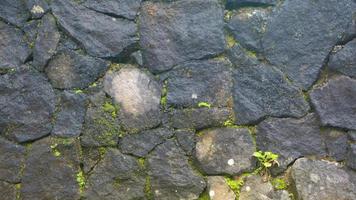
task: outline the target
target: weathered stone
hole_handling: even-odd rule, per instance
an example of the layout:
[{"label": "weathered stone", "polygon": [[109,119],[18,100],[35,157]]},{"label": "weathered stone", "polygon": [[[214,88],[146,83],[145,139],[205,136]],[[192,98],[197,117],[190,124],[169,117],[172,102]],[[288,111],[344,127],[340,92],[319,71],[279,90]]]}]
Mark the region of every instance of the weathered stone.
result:
[{"label": "weathered stone", "polygon": [[137,51],[131,54],[130,57],[133,61],[134,63],[140,66],[143,66],[143,62],[142,53],[139,49],[139,51]]},{"label": "weathered stone", "polygon": [[0,18],[4,19],[5,21],[17,26],[20,27],[24,25],[29,17],[30,17],[30,13],[28,11],[24,0],[1,0],[0,3]]},{"label": "weathered stone", "polygon": [[226,0],[226,5],[225,3],[226,9],[231,10],[236,9],[240,7],[249,6],[265,6],[274,5],[279,1],[277,0]]},{"label": "weathered stone", "polygon": [[264,54],[271,64],[276,66],[284,72],[297,85],[304,89],[308,89],[317,79],[319,72],[325,61],[329,53],[335,45],[342,40],[352,23],[352,15],[356,7],[355,2],[351,0],[338,1],[332,0],[319,1],[309,0],[302,1],[286,0],[276,12],[274,12],[268,21],[262,42],[264,50]]},{"label": "weathered stone", "polygon": [[250,53],[246,50],[239,44],[235,44],[233,47],[228,49],[227,52],[227,56],[234,66],[239,67],[248,67],[256,65],[259,65],[260,63],[254,54]]},{"label": "weathered stone", "polygon": [[55,125],[51,134],[62,137],[76,137],[80,136],[81,131],[85,116],[86,106],[86,100],[85,95],[81,94],[76,94],[72,92],[65,91],[60,94],[60,103],[58,111],[56,115]]},{"label": "weathered stone", "polygon": [[196,137],[195,132],[190,130],[186,130],[182,129],[183,130],[179,130],[175,131],[175,135],[178,143],[183,150],[184,150],[187,155],[192,155],[194,149],[196,144]]},{"label": "weathered stone", "polygon": [[227,62],[221,61],[210,60],[206,61],[193,61],[180,65],[175,69],[171,71],[167,74],[167,105],[177,107],[198,107],[199,102],[205,102],[210,104],[214,107],[223,107],[228,105],[229,101],[231,101],[231,91],[232,83],[231,72]]},{"label": "weathered stone", "polygon": [[207,174],[212,175],[221,174],[225,174],[236,175],[253,169],[255,165],[252,155],[255,151],[252,137],[249,133],[247,129],[231,128],[217,128],[213,129],[208,129],[201,132],[196,145],[195,153],[195,157],[200,168]]},{"label": "weathered stone", "polygon": [[93,10],[97,11],[101,13],[107,14],[111,16],[119,17],[123,17],[132,20],[134,20],[137,14],[141,4],[142,0],[108,0],[104,1],[98,0],[86,0],[84,4],[84,6],[85,6]]},{"label": "weathered stone", "polygon": [[310,94],[311,101],[313,104],[320,118],[323,125],[327,125],[332,126],[356,130],[356,111],[356,80],[350,78],[345,76],[341,76],[330,79],[325,85],[314,89]]},{"label": "weathered stone", "polygon": [[210,200],[234,200],[236,199],[236,195],[235,194],[230,188],[226,182],[224,177],[220,176],[209,176],[207,180],[207,190],[209,194]]},{"label": "weathered stone", "polygon": [[2,196],[2,197],[6,197],[6,200],[14,200],[18,199],[16,197],[16,190],[15,185],[12,185],[6,182],[0,181],[0,192]]},{"label": "weathered stone", "polygon": [[71,37],[62,33],[59,44],[57,48],[57,51],[66,50],[68,49],[73,50],[80,50],[80,46],[72,39],[74,38],[69,38]]},{"label": "weathered stone", "polygon": [[279,172],[287,168],[288,165],[298,158],[303,156],[314,155],[321,157],[326,156],[326,148],[321,135],[318,120],[314,114],[309,114],[301,119],[287,118],[270,118],[262,122],[257,126],[256,139],[257,149],[264,151],[270,151],[279,155],[279,169],[275,169],[275,172]]},{"label": "weathered stone", "polygon": [[147,160],[147,165],[149,172],[152,194],[153,192],[154,199],[161,200],[169,200],[192,199],[197,199],[203,191],[206,186],[206,184],[203,178],[194,172],[188,162],[188,157],[185,156],[183,150],[180,149],[175,140],[170,140],[156,147],[154,151],[148,155]]},{"label": "weathered stone", "polygon": [[328,63],[328,67],[333,70],[340,72],[345,75],[351,77],[356,78],[356,39],[354,39],[346,44],[342,49],[331,55]]},{"label": "weathered stone", "polygon": [[244,8],[238,10],[236,14],[234,14],[228,23],[228,27],[234,37],[241,45],[250,50],[257,51],[261,51],[262,47],[261,39],[265,30],[265,28],[268,16],[270,13],[270,9],[258,8]]},{"label": "weathered stone", "polygon": [[30,54],[30,50],[28,46],[24,40],[24,35],[21,31],[16,29],[10,25],[7,24],[0,21],[0,72],[1,74],[3,70],[5,71],[11,69],[16,69],[20,67],[26,60],[29,56]]},{"label": "weathered stone", "polygon": [[56,88],[63,89],[80,88],[84,88],[88,86],[97,79],[104,74],[109,65],[103,60],[98,58],[95,58],[81,54],[71,50],[64,50],[57,53],[50,61],[45,71],[52,84]]},{"label": "weathered stone", "polygon": [[23,27],[22,30],[23,30],[25,34],[26,40],[30,47],[34,45],[37,37],[38,29],[39,26],[41,21],[39,20],[30,20],[32,21],[28,21]]},{"label": "weathered stone", "polygon": [[104,88],[106,93],[110,95],[120,106],[120,111],[119,116],[125,129],[131,132],[136,132],[150,128],[156,127],[160,122],[160,106],[161,90],[160,86],[151,75],[133,67],[125,67],[117,72],[108,72],[105,77]]},{"label": "weathered stone", "polygon": [[263,65],[255,65],[257,66],[243,67],[238,67],[234,74],[234,85],[233,94],[236,123],[241,124],[251,124],[259,121],[267,116],[280,117],[301,117],[306,114],[309,109],[308,103],[304,100],[302,92],[294,85],[288,82],[281,72],[271,66]]},{"label": "weathered stone", "polygon": [[25,0],[28,11],[29,10],[33,19],[41,18],[43,15],[49,11],[49,6],[46,0]]},{"label": "weathered stone", "polygon": [[[36,199],[40,200],[51,199],[57,199],[70,200],[79,199],[79,186],[76,180],[76,176],[79,171],[79,149],[77,148],[79,144],[63,142],[64,143],[58,143],[48,138],[46,138],[35,142],[32,146],[26,161],[22,179],[21,190],[21,195],[22,199]],[[75,158],[75,160],[71,159]]]},{"label": "weathered stone", "polygon": [[348,143],[348,139],[347,135],[343,132],[335,130],[328,130],[324,132],[326,133],[321,133],[324,135],[325,139],[326,148],[327,148],[329,156],[336,160],[337,161],[341,161],[345,160],[345,159],[347,152]]},{"label": "weathered stone", "polygon": [[336,163],[325,161],[315,161],[305,158],[301,158],[296,161],[292,167],[291,174],[296,186],[296,190],[298,194],[298,199],[319,200],[319,199],[330,200],[350,200],[356,198],[356,176],[354,172],[350,172],[345,170],[340,166]]},{"label": "weathered stone", "polygon": [[[117,105],[112,104],[111,100],[107,99],[104,92],[100,91],[100,92],[96,93],[91,97],[89,106],[86,113],[85,121],[82,132],[81,139],[82,145],[86,147],[114,146],[117,145],[120,133],[120,122],[117,116],[116,116],[118,111],[116,109]],[[105,104],[113,105],[112,106],[114,110],[109,112],[105,110]]]},{"label": "weathered stone", "polygon": [[143,172],[138,162],[134,157],[125,155],[121,153],[118,149],[109,148],[103,158],[94,169],[89,177],[87,181],[86,189],[84,192],[83,199],[94,200],[100,199],[107,200],[126,200],[145,199],[144,186],[145,188],[145,177]]},{"label": "weathered stone", "polygon": [[7,138],[19,142],[31,141],[42,137],[50,133],[51,129],[52,129],[51,120],[52,115],[55,109],[55,96],[52,88],[44,76],[34,71],[24,70],[13,73],[2,75],[0,79],[0,108],[1,112],[0,117],[0,133]]},{"label": "weathered stone", "polygon": [[13,143],[2,138],[0,138],[0,182],[5,181],[9,182],[16,183],[20,182],[20,177],[23,164],[25,156],[25,148],[19,145],[17,145]]},{"label": "weathered stone", "polygon": [[146,156],[148,153],[158,145],[164,143],[164,141],[168,138],[172,137],[175,133],[173,131],[165,128],[156,128],[158,129],[154,129],[141,132],[137,134],[130,134],[124,137],[120,140],[119,145],[120,149],[123,153],[130,154],[137,156],[142,157]]},{"label": "weathered stone", "polygon": [[119,18],[114,18],[98,12],[88,9],[81,5],[79,5],[72,1],[68,0],[64,0],[60,1],[53,1],[51,6],[53,13],[57,19],[59,24],[74,38],[82,45],[89,54],[96,57],[109,58],[117,57],[130,52],[135,45],[137,28],[134,22]]},{"label": "weathered stone", "polygon": [[218,54],[224,50],[225,44],[223,28],[224,24],[223,17],[223,9],[218,0],[197,0],[193,1],[187,0],[180,0],[169,4],[161,2],[144,2],[139,18],[140,22],[140,46],[141,44],[144,63],[152,72],[160,72],[168,70],[180,63],[188,60],[199,59]]},{"label": "weathered stone", "polygon": [[265,182],[261,176],[255,175],[251,175],[245,178],[243,187],[241,189],[239,198],[245,200],[290,200],[289,193],[285,190],[281,190],[275,191],[271,183],[269,182]]},{"label": "weathered stone", "polygon": [[351,169],[356,170],[356,144],[350,144],[350,147],[349,147],[347,156],[346,161],[346,165],[351,168]]},{"label": "weathered stone", "polygon": [[348,135],[350,140],[352,141],[350,142],[356,142],[356,131],[348,131]]},{"label": "weathered stone", "polygon": [[54,54],[58,44],[60,37],[60,35],[56,26],[56,22],[54,18],[51,14],[47,14],[42,18],[38,31],[37,38],[35,42],[33,53],[33,64],[35,68],[41,71],[43,71],[44,68],[48,62],[48,61],[53,55]]},{"label": "weathered stone", "polygon": [[82,168],[84,173],[87,174],[91,172],[95,167],[102,159],[104,155],[106,150],[105,147],[95,148],[97,147],[82,147],[82,160],[83,166]]}]

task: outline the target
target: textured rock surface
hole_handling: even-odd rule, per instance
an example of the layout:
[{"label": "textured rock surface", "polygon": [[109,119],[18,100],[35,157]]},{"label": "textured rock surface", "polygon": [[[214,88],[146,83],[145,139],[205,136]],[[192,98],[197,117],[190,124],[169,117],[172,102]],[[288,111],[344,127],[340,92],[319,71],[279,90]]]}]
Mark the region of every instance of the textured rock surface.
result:
[{"label": "textured rock surface", "polygon": [[345,35],[352,22],[352,16],[355,9],[355,2],[351,0],[338,1],[332,0],[320,1],[308,0],[302,1],[286,0],[278,10],[271,17],[266,26],[266,31],[262,40],[262,44],[264,49],[264,53],[269,62],[278,67],[294,82],[303,89],[307,89],[314,83],[325,60],[332,49]]},{"label": "textured rock surface", "polygon": [[159,72],[169,70],[174,66],[184,61],[203,58],[208,56],[212,56],[221,53],[224,49],[225,42],[223,34],[223,9],[218,0],[197,0],[193,1],[187,0],[181,0],[170,4],[155,2],[145,2],[142,7],[140,17],[140,46],[141,44],[144,63],[152,72]]},{"label": "textured rock surface", "polygon": [[13,68],[18,68],[23,64],[30,54],[30,50],[29,48],[23,39],[24,36],[22,32],[16,29],[10,25],[4,23],[0,21],[0,70],[5,70]]},{"label": "textured rock surface", "polygon": [[104,58],[117,57],[134,46],[136,42],[136,34],[137,28],[134,22],[119,18],[114,18],[88,9],[69,0],[65,0],[61,1],[52,1],[52,7],[53,13],[57,19],[59,24],[74,38],[81,44],[90,55]]},{"label": "textured rock surface", "polygon": [[329,131],[325,131],[325,133],[322,133],[325,138],[325,141],[326,147],[328,151],[329,156],[336,160],[337,161],[344,161],[347,154],[348,143],[348,139],[346,134],[340,131],[332,130],[327,130]]},{"label": "textured rock surface", "polygon": [[124,137],[120,140],[119,145],[120,150],[124,153],[142,157],[146,156],[146,155],[158,145],[164,143],[164,141],[168,138],[172,137],[174,134],[172,130],[170,130],[163,128],[157,128],[159,129],[154,129],[146,131],[136,134],[131,134]]},{"label": "textured rock surface", "polygon": [[52,115],[55,109],[55,96],[52,88],[43,75],[29,70],[25,70],[14,73],[2,75],[0,79],[0,108],[1,112],[0,119],[0,131],[2,135],[12,140],[19,142],[31,141],[42,137],[50,133],[51,129],[52,129],[51,120]]},{"label": "textured rock surface", "polygon": [[335,163],[333,163],[326,161],[315,161],[304,158],[301,158],[296,161],[292,167],[292,178],[294,179],[299,199],[308,199],[312,200],[323,199],[329,200],[336,199],[343,200],[356,199],[356,192],[356,176],[354,172],[350,172],[345,170]]},{"label": "textured rock surface", "polygon": [[322,136],[320,132],[318,120],[314,114],[310,114],[300,119],[286,118],[282,119],[276,118],[270,118],[260,123],[257,127],[256,140],[257,148],[263,151],[270,151],[279,155],[280,168],[284,169],[297,158],[310,155],[315,155],[323,158],[326,154],[326,148]]},{"label": "textured rock surface", "polygon": [[148,165],[151,186],[151,190],[155,199],[162,200],[196,199],[198,198],[203,191],[206,186],[206,184],[203,178],[194,172],[188,162],[188,157],[184,156],[184,152],[180,149],[178,145],[174,140],[170,140],[156,147],[154,151],[148,156],[147,161],[147,167]]},{"label": "textured rock surface", "polygon": [[181,148],[185,151],[187,155],[192,155],[194,148],[195,148],[196,140],[197,139],[194,131],[190,130],[186,130],[183,129],[175,131],[175,136],[177,140],[177,141]]},{"label": "textured rock surface", "polygon": [[160,104],[161,92],[160,85],[156,82],[152,76],[136,68],[130,67],[126,67],[117,72],[108,72],[105,77],[105,90],[120,106],[120,111],[119,116],[125,129],[131,132],[135,132],[149,128],[152,128],[156,126],[160,123]]},{"label": "textured rock surface", "polygon": [[0,182],[5,181],[9,182],[16,183],[20,182],[20,177],[23,164],[25,156],[25,148],[19,145],[17,145],[13,143],[2,138],[0,138]]},{"label": "textured rock surface", "polygon": [[231,9],[236,9],[240,7],[247,6],[262,6],[273,5],[277,3],[279,1],[277,0],[226,0],[226,9],[233,10]]},{"label": "textured rock surface", "polygon": [[348,151],[346,165],[351,168],[351,169],[356,170],[356,158],[355,160],[356,154],[356,144],[350,144],[349,150]]},{"label": "textured rock surface", "polygon": [[227,108],[195,108],[191,109],[176,109],[170,112],[170,119],[172,127],[177,128],[191,128],[199,130],[205,128],[212,127],[223,126],[226,121],[230,119],[232,113],[231,109]]},{"label": "textured rock surface", "polygon": [[30,11],[31,15],[31,17],[35,19],[40,18],[46,13],[48,12],[49,8],[49,6],[46,0],[26,0],[26,6],[29,11]]},{"label": "textured rock surface", "polygon": [[85,55],[81,55],[80,53],[70,50],[65,50],[58,52],[48,64],[46,71],[48,77],[55,88],[64,89],[80,88],[84,88],[88,86],[98,78],[103,75],[107,68],[108,68],[108,64],[103,60]]},{"label": "textured rock surface", "polygon": [[115,199],[120,200],[125,200],[144,199],[145,195],[144,191],[145,183],[145,179],[144,174],[136,159],[133,157],[122,154],[119,150],[110,148],[106,152],[104,157],[95,168],[92,173],[88,179],[88,183],[84,192],[84,199],[93,200],[100,199],[107,200],[111,200]]},{"label": "textured rock surface", "polygon": [[52,135],[63,137],[76,137],[80,136],[81,131],[85,116],[86,106],[86,100],[85,95],[81,94],[76,94],[72,92],[65,91],[59,95],[61,108],[57,110],[56,119],[54,123],[54,127],[52,133]]},{"label": "textured rock surface", "polygon": [[41,200],[50,199],[79,199],[79,187],[76,181],[76,175],[79,169],[79,151],[76,147],[75,142],[62,144],[54,141],[49,138],[45,138],[36,142],[32,146],[25,163],[26,168],[24,169],[23,174],[21,188],[21,197],[24,199],[37,199]]},{"label": "textured rock surface", "polygon": [[232,82],[231,73],[227,62],[210,60],[208,61],[194,61],[179,65],[168,74],[167,85],[167,105],[177,107],[198,107],[199,102],[205,102],[210,104],[214,107],[221,107],[226,106],[231,99],[231,90]]},{"label": "textured rock surface", "polygon": [[210,199],[213,200],[235,200],[236,196],[235,194],[230,188],[226,182],[224,177],[220,176],[209,176],[207,180],[207,190],[209,194]]},{"label": "textured rock surface", "polygon": [[0,18],[4,19],[7,22],[17,26],[23,26],[27,20],[30,16],[30,14],[26,8],[26,4],[24,3],[27,1],[19,0],[2,0],[0,3]]},{"label": "textured rock surface", "polygon": [[325,125],[351,129],[356,129],[356,103],[356,80],[344,76],[340,76],[329,80],[326,84],[313,90],[310,95],[313,104],[324,126]]},{"label": "textured rock surface", "polygon": [[0,181],[0,192],[2,196],[7,198],[9,200],[16,200],[16,190],[15,185],[12,185],[6,182]]},{"label": "textured rock surface", "polygon": [[263,181],[263,178],[257,175],[250,175],[244,180],[244,184],[241,190],[240,194],[239,199],[248,200],[290,200],[289,194],[287,191],[283,190],[275,191],[271,183]]},{"label": "textured rock surface", "polygon": [[234,74],[234,85],[233,92],[235,116],[237,124],[247,124],[254,123],[268,116],[279,117],[283,117],[287,116],[294,117],[301,117],[306,114],[309,108],[308,103],[303,98],[302,94],[297,87],[287,81],[283,74],[278,70],[270,66],[262,65],[255,65],[257,66],[243,67],[238,67]]},{"label": "textured rock surface", "polygon": [[50,14],[46,14],[42,19],[38,31],[37,38],[35,42],[33,54],[33,63],[34,67],[42,71],[48,62],[55,52],[56,49],[60,38],[60,35],[56,26],[56,22],[54,17]]},{"label": "textured rock surface", "polygon": [[136,16],[141,4],[142,0],[108,0],[104,1],[98,0],[86,0],[84,4],[84,6],[85,6],[96,11],[109,15],[117,17],[123,17],[131,20],[135,19]]},{"label": "textured rock surface", "polygon": [[229,128],[217,128],[213,129],[208,129],[200,133],[201,135],[198,139],[196,146],[195,153],[195,157],[197,161],[199,166],[205,173],[210,175],[223,174],[228,174],[235,175],[244,172],[249,171],[254,168],[254,161],[252,155],[255,150],[252,138],[247,129]]},{"label": "textured rock surface", "polygon": [[353,39],[353,40],[349,42],[340,50],[330,56],[328,66],[331,69],[340,72],[345,75],[348,76],[352,77],[356,77],[356,39]]}]

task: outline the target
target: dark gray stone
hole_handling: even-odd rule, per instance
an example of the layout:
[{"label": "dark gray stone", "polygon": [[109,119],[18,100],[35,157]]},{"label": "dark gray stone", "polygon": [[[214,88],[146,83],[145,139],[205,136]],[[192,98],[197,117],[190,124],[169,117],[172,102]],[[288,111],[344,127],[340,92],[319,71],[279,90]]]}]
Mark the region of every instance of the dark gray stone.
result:
[{"label": "dark gray stone", "polygon": [[21,177],[21,172],[25,156],[25,148],[21,146],[6,140],[2,138],[0,138],[0,182],[5,181],[13,183],[19,183],[21,180],[20,175]]},{"label": "dark gray stone", "polygon": [[2,75],[0,79],[0,109],[1,113],[0,118],[0,133],[7,138],[19,142],[25,142],[37,139],[49,134],[52,128],[51,121],[52,114],[54,113],[55,107],[55,95],[51,86],[44,76],[34,71],[24,70],[13,73]]},{"label": "dark gray stone", "polygon": [[16,194],[16,189],[15,185],[10,184],[6,182],[0,181],[0,192],[2,196],[2,197],[6,197],[6,200],[15,200],[17,199]]},{"label": "dark gray stone", "polygon": [[320,118],[323,125],[327,125],[332,126],[356,130],[356,102],[356,80],[350,78],[345,76],[339,76],[331,79],[325,84],[322,86],[314,89],[310,94],[311,101],[313,104]]},{"label": "dark gray stone", "polygon": [[131,134],[127,135],[120,140],[119,143],[119,147],[122,153],[130,154],[141,157],[144,157],[158,145],[164,143],[164,141],[168,138],[172,137],[175,133],[173,131],[165,128],[156,128],[158,129],[154,129],[141,132],[137,134]]},{"label": "dark gray stone", "polygon": [[348,142],[348,138],[346,133],[340,131],[334,130],[328,130],[321,134],[323,134],[325,138],[326,149],[327,148],[329,156],[337,161],[344,161],[347,154]]},{"label": "dark gray stone", "polygon": [[149,170],[148,174],[150,175],[151,190],[153,194],[154,199],[161,200],[169,200],[192,199],[197,199],[203,191],[206,186],[204,179],[194,171],[188,162],[188,157],[185,156],[183,150],[180,149],[178,145],[175,140],[170,140],[156,147],[154,151],[147,157],[147,166]]},{"label": "dark gray stone", "polygon": [[30,17],[30,13],[27,9],[25,0],[1,0],[0,3],[0,18],[1,18],[7,22],[17,26],[20,27],[24,25],[29,17]]},{"label": "dark gray stone", "polygon": [[328,63],[328,67],[333,70],[337,71],[347,76],[351,77],[356,78],[356,39],[354,39],[346,44],[342,49],[338,51],[331,55]]},{"label": "dark gray stone", "polygon": [[243,67],[238,67],[234,74],[234,87],[233,92],[235,116],[237,124],[252,124],[268,116],[279,117],[301,117],[306,114],[309,109],[309,104],[304,100],[302,92],[294,85],[288,82],[281,72],[272,66],[262,65],[255,65],[257,66]]},{"label": "dark gray stone", "polygon": [[70,0],[63,0],[59,1],[53,1],[51,5],[53,13],[57,19],[60,26],[81,44],[89,54],[96,57],[111,58],[121,56],[127,53],[131,53],[131,48],[134,48],[137,39],[136,36],[137,28],[135,23],[131,21],[119,18],[114,18],[91,10]]},{"label": "dark gray stone", "polygon": [[93,10],[97,11],[101,13],[107,14],[111,16],[119,17],[123,17],[132,20],[134,20],[137,14],[141,4],[142,0],[108,0],[104,1],[98,0],[86,0],[84,4],[84,6],[85,6]]},{"label": "dark gray stone", "polygon": [[[59,143],[56,141],[49,138],[46,138],[35,142],[32,146],[26,161],[22,179],[21,190],[20,194],[22,199],[33,199],[42,200],[51,199],[74,200],[79,199],[79,186],[76,180],[76,176],[79,171],[79,149],[76,147],[80,144],[70,143]],[[71,159],[75,158],[75,160]]]},{"label": "dark gray stone", "polygon": [[265,182],[261,176],[257,175],[250,175],[244,179],[244,183],[242,188],[241,189],[239,198],[245,200],[291,200],[290,196],[289,198],[289,193],[285,190],[275,190],[270,182]]},{"label": "dark gray stone", "polygon": [[262,122],[257,126],[256,139],[257,149],[264,151],[270,151],[279,155],[278,161],[280,165],[278,169],[274,169],[276,173],[286,169],[288,165],[298,158],[305,156],[314,155],[320,157],[326,156],[326,148],[321,135],[318,120],[314,114],[309,114],[301,119],[285,118],[270,118]]},{"label": "dark gray stone", "polygon": [[152,75],[132,66],[127,65],[117,72],[110,71],[105,75],[104,86],[105,92],[111,96],[114,100],[114,101],[120,105],[119,117],[125,130],[132,132],[137,132],[158,126],[161,122],[160,118],[161,114],[160,110],[161,88],[160,84],[156,81]]},{"label": "dark gray stone", "polygon": [[209,61],[193,61],[180,65],[168,73],[167,86],[167,105],[175,107],[198,107],[199,102],[205,102],[211,104],[212,107],[224,107],[228,105],[229,101],[231,101],[231,91],[232,83],[231,72],[228,63],[223,61],[207,60]]},{"label": "dark gray stone", "polygon": [[226,9],[230,10],[237,9],[241,7],[248,6],[267,6],[274,5],[279,2],[277,1],[279,0],[226,0],[226,5],[225,3]]},{"label": "dark gray stone", "polygon": [[224,50],[225,44],[223,28],[224,24],[223,17],[223,9],[218,0],[197,0],[193,1],[187,0],[180,0],[169,4],[161,2],[144,2],[139,18],[140,22],[140,44],[142,51],[144,64],[153,72],[160,72],[168,70],[174,66],[184,61],[195,59],[199,59],[219,54]]},{"label": "dark gray stone", "polygon": [[137,51],[131,54],[130,57],[133,61],[134,63],[140,66],[143,66],[143,62],[142,53],[139,49],[139,51]]},{"label": "dark gray stone", "polygon": [[46,14],[42,19],[40,25],[38,29],[38,32],[33,51],[33,66],[37,69],[41,71],[43,71],[44,68],[47,64],[49,60],[54,54],[56,50],[60,37],[60,35],[56,26],[56,22],[54,18],[51,14]]},{"label": "dark gray stone", "polygon": [[348,131],[348,135],[351,142],[356,142],[356,131]]},{"label": "dark gray stone", "polygon": [[184,150],[187,155],[191,156],[195,147],[197,138],[196,137],[195,132],[188,129],[187,130],[181,129],[183,130],[179,130],[175,131],[175,136],[180,147]]},{"label": "dark gray stone", "polygon": [[351,169],[356,170],[356,144],[350,144],[348,151],[347,157],[346,160],[346,165],[351,168]]},{"label": "dark gray stone", "polygon": [[86,147],[114,146],[117,145],[120,133],[120,121],[117,116],[113,115],[112,112],[106,112],[104,109],[104,104],[108,103],[114,106],[117,106],[112,103],[110,99],[105,98],[105,93],[101,91],[102,92],[95,93],[91,98],[86,114],[85,121],[82,132],[81,139],[82,145]]},{"label": "dark gray stone", "polygon": [[230,119],[233,114],[232,109],[228,108],[194,108],[190,109],[175,109],[170,112],[169,115],[170,122],[172,127],[177,128],[188,128],[200,130],[205,128],[223,126],[226,121]]},{"label": "dark gray stone", "polygon": [[64,91],[60,96],[59,108],[55,117],[56,117],[54,124],[55,124],[53,130],[51,134],[56,136],[65,137],[76,137],[80,136],[85,116],[86,108],[86,99],[85,95],[81,94],[76,94],[72,92]]},{"label": "dark gray stone", "polygon": [[233,47],[228,49],[227,52],[227,56],[234,66],[239,67],[248,67],[256,65],[259,65],[260,63],[255,55],[250,54],[239,44],[235,44]]},{"label": "dark gray stone", "polygon": [[303,89],[307,89],[315,82],[318,77],[320,70],[333,47],[345,37],[347,30],[352,25],[352,15],[356,7],[355,2],[351,0],[338,1],[334,0],[317,1],[313,0],[296,1],[294,0],[285,0],[279,9],[273,13],[268,21],[263,39],[264,54],[271,64],[276,66],[284,72],[297,85]]},{"label": "dark gray stone", "polygon": [[354,172],[350,172],[343,169],[338,163],[334,163],[326,161],[316,161],[305,158],[302,158],[297,160],[294,164],[291,169],[291,174],[293,179],[295,183],[296,189],[298,195],[298,199],[318,200],[323,199],[328,200],[332,200],[336,199],[341,200],[350,200],[356,198],[356,175]]},{"label": "dark gray stone", "polygon": [[88,86],[93,82],[103,75],[109,66],[104,60],[84,55],[71,50],[64,50],[57,53],[50,61],[47,66],[45,71],[53,86],[53,87],[61,89],[84,88]]},{"label": "dark gray stone", "polygon": [[38,28],[41,21],[39,20],[30,20],[32,21],[28,21],[23,27],[22,30],[24,31],[27,43],[28,43],[31,48],[34,47],[35,42],[37,37]]},{"label": "dark gray stone", "polygon": [[235,175],[252,170],[254,168],[255,164],[252,154],[255,152],[255,148],[252,137],[247,129],[231,128],[217,128],[213,129],[208,129],[201,132],[196,145],[195,153],[195,157],[199,166],[205,173],[210,175],[225,174]]},{"label": "dark gray stone", "polygon": [[244,8],[238,10],[232,17],[228,23],[227,26],[233,35],[236,40],[244,47],[250,50],[257,51],[261,51],[262,47],[261,39],[265,30],[267,19],[271,11],[270,9],[258,8]]},{"label": "dark gray stone", "polygon": [[118,149],[109,148],[105,154],[104,157],[93,170],[87,181],[86,189],[83,195],[83,199],[92,200],[102,199],[105,200],[128,200],[145,199],[144,186],[145,188],[145,177],[143,172],[138,162],[134,157],[122,154]]},{"label": "dark gray stone", "polygon": [[30,11],[31,15],[32,18],[35,19],[41,18],[44,14],[48,12],[50,8],[49,9],[48,1],[46,0],[28,0],[24,1],[26,2],[27,9]]},{"label": "dark gray stone", "polygon": [[0,21],[0,72],[1,74],[3,70],[5,71],[11,69],[16,69],[20,67],[26,60],[29,57],[30,53],[30,49],[26,43],[24,39],[24,35],[20,30],[16,29],[10,25],[7,24]]}]

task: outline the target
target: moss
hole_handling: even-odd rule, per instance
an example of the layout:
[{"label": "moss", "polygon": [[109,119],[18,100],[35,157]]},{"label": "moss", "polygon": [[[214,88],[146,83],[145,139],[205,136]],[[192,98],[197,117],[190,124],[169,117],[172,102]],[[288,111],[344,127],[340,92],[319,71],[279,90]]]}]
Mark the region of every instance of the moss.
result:
[{"label": "moss", "polygon": [[97,139],[108,145],[112,146],[116,145],[116,140],[115,138],[120,136],[120,130],[115,126],[114,122],[103,117],[98,119],[97,119],[93,122],[95,123],[101,127],[102,127],[101,133],[98,137]]},{"label": "moss", "polygon": [[275,189],[280,190],[284,190],[288,188],[288,184],[287,183],[284,179],[280,178],[275,178],[271,180],[271,184],[273,185]]},{"label": "moss", "polygon": [[225,38],[226,42],[228,48],[230,48],[234,47],[237,43],[237,42],[233,36],[232,34],[227,34]]},{"label": "moss", "polygon": [[21,183],[17,183],[19,184],[15,184],[16,194],[16,200],[20,200],[21,198],[21,194],[20,196],[21,192],[20,194],[21,187]]},{"label": "moss", "polygon": [[240,191],[244,183],[244,179],[243,181],[244,176],[248,175],[246,174],[244,175],[243,175],[237,179],[234,179],[229,177],[225,177],[225,180],[227,184],[235,194],[236,195],[236,199],[240,199],[239,198]]},{"label": "moss", "polygon": [[139,158],[138,161],[139,166],[143,168],[145,167],[145,158]]},{"label": "moss", "polygon": [[80,94],[84,93],[83,90],[79,89],[76,89],[74,90],[75,94]]},{"label": "moss", "polygon": [[150,177],[148,176],[146,176],[145,189],[145,195],[147,200],[153,200],[153,198],[154,200],[152,191],[151,186]]},{"label": "moss", "polygon": [[233,12],[231,11],[226,11],[224,16],[224,20],[227,21],[228,21],[232,18],[233,14]]},{"label": "moss", "polygon": [[207,102],[199,102],[198,105],[198,107],[206,107],[210,109],[211,108],[211,104],[210,104]]},{"label": "moss", "polygon": [[119,107],[118,105],[114,104],[113,104],[110,102],[105,102],[102,107],[104,111],[105,112],[110,113],[113,118],[116,118],[118,113]]},{"label": "moss", "polygon": [[50,144],[51,151],[54,156],[57,157],[61,156],[61,154],[59,150],[57,148],[58,144],[56,143],[51,145]]},{"label": "moss", "polygon": [[80,194],[82,194],[85,188],[86,183],[86,179],[84,174],[82,170],[79,170],[77,174],[76,175],[76,180],[79,186]]},{"label": "moss", "polygon": [[168,94],[167,85],[167,80],[165,80],[163,84],[163,86],[161,94],[161,98],[160,103],[163,107],[164,108],[166,107],[167,103],[167,92]]},{"label": "moss", "polygon": [[209,197],[208,191],[204,191],[199,197],[198,200],[210,200],[210,195]]}]

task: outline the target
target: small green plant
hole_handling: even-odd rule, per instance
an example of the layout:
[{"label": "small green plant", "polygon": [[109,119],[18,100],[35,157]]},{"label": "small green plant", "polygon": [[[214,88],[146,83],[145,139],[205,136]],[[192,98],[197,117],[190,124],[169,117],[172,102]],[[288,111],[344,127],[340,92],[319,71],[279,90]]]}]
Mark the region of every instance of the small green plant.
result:
[{"label": "small green plant", "polygon": [[82,94],[84,92],[80,89],[76,89],[75,92],[75,94]]},{"label": "small green plant", "polygon": [[61,154],[59,150],[57,148],[58,144],[57,143],[50,146],[50,147],[54,156],[57,157],[61,156]]},{"label": "small green plant", "polygon": [[287,189],[288,185],[284,179],[280,178],[275,178],[271,180],[271,184],[273,185],[275,189],[279,190],[283,190]]},{"label": "small green plant", "polygon": [[269,168],[270,168],[275,165],[279,166],[278,159],[278,155],[271,152],[266,151],[268,152],[257,151],[259,152],[254,152],[253,156],[256,157],[259,162],[259,167],[257,170],[264,178],[265,181],[267,181],[269,177]]},{"label": "small green plant", "polygon": [[206,107],[210,109],[211,108],[211,104],[210,104],[206,102],[199,102],[198,105],[198,107]]},{"label": "small green plant", "polygon": [[115,118],[117,117],[118,110],[118,106],[112,104],[108,102],[105,102],[103,105],[103,110],[106,112],[111,113],[111,115],[114,119]]},{"label": "small green plant", "polygon": [[86,184],[85,179],[85,178],[84,174],[82,170],[81,170],[77,173],[76,177],[76,180],[79,186],[79,187],[81,194],[84,190]]},{"label": "small green plant", "polygon": [[227,184],[235,194],[237,198],[237,200],[240,194],[240,191],[242,187],[244,184],[243,176],[242,176],[237,179],[229,178],[230,177],[225,177],[225,180]]},{"label": "small green plant", "polygon": [[233,121],[234,120],[229,119],[224,122],[224,126],[229,127],[234,126],[235,125]]}]

